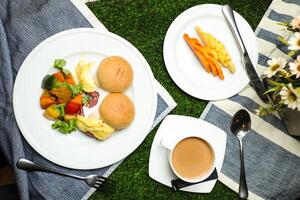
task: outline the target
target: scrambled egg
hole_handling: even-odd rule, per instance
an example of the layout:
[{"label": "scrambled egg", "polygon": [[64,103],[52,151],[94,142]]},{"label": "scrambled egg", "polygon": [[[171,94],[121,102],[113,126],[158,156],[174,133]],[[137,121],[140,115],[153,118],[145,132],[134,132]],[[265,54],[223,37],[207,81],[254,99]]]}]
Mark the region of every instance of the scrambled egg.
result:
[{"label": "scrambled egg", "polygon": [[219,62],[225,67],[229,69],[230,72],[234,73],[236,70],[236,69],[232,61],[231,57],[229,53],[226,49],[223,43],[219,41],[219,40],[209,33],[202,31],[200,27],[198,26],[194,28],[198,34],[203,41],[206,46],[211,49],[214,55],[213,55],[217,60]]},{"label": "scrambled egg", "polygon": [[83,90],[87,92],[91,92],[95,91],[95,86],[92,80],[90,79],[89,78],[87,74],[91,67],[92,67],[93,63],[94,62],[87,62],[82,60],[77,64],[76,69],[76,74],[78,78],[80,83],[82,84],[83,88]]},{"label": "scrambled egg", "polygon": [[114,129],[105,123],[101,120],[93,118],[86,118],[82,116],[78,115],[77,118],[77,126],[81,131],[90,133],[96,138],[100,140],[104,140],[108,138],[115,130],[116,129]]}]

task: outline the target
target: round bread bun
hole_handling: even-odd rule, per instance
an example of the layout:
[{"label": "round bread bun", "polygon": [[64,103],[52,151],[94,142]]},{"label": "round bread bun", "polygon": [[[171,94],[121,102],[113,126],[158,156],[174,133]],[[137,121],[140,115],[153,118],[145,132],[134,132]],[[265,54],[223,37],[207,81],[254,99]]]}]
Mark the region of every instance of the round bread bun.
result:
[{"label": "round bread bun", "polygon": [[97,76],[98,82],[100,87],[105,90],[111,92],[123,92],[127,89],[129,88],[132,83],[133,79],[133,71],[131,66],[126,59],[123,58],[119,56],[111,56],[106,58],[105,58],[100,64],[97,71]]},{"label": "round bread bun", "polygon": [[130,98],[127,96],[121,93],[111,93],[106,96],[100,105],[99,110],[100,116],[103,121],[112,127],[116,129],[121,129],[125,128],[129,126],[133,120],[135,115],[135,110],[134,105]]}]

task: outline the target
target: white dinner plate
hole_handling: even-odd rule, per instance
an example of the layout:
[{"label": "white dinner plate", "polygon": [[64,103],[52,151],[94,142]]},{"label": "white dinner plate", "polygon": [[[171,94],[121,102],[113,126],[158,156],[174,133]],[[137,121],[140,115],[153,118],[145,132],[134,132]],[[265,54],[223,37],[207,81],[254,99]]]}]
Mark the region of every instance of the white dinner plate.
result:
[{"label": "white dinner plate", "polygon": [[[57,34],[47,39],[38,45],[27,57],[23,63],[19,71],[14,85],[13,104],[15,116],[19,127],[24,137],[31,146],[40,154],[47,159],[59,165],[70,168],[79,169],[92,169],[99,168],[110,165],[124,158],[134,151],[142,142],[148,133],[153,122],[156,110],[157,96],[154,83],[154,78],[151,70],[148,64],[140,52],[131,44],[121,37],[107,31],[103,32],[96,29],[88,28],[80,28],[65,31]],[[39,98],[42,92],[41,83],[44,76],[54,70],[52,66],[54,59],[61,58],[65,59],[67,62],[66,68],[70,69],[73,75],[75,75],[75,67],[79,60],[95,61],[90,76],[94,79],[93,75],[102,59],[112,55],[118,55],[124,57],[132,66],[134,74],[134,78],[132,86],[125,93],[133,100],[136,112],[135,119],[128,128],[115,132],[111,137],[104,141],[100,141],[90,137],[79,131],[74,132],[70,134],[62,134],[51,128],[51,121],[42,116],[43,111],[39,104]],[[86,111],[87,114],[97,112],[99,104],[103,98],[107,95],[107,92],[97,89],[100,94],[100,99],[93,111]]]},{"label": "white dinner plate", "polygon": [[[189,135],[195,135],[200,137],[209,142],[214,150],[215,154],[215,167],[219,175],[224,159],[226,143],[227,136],[225,132],[217,127],[203,120],[191,117],[176,115],[168,115],[163,121],[160,126],[157,132],[153,141],[150,154],[149,165],[149,176],[156,181],[165,185],[172,188],[171,181],[178,178],[173,172],[170,166],[168,159],[169,154],[167,149],[160,144],[161,140],[167,138],[172,141],[175,138],[183,138]],[[179,190],[197,193],[209,193],[213,188],[217,180],[216,179],[192,185]]]},{"label": "white dinner plate", "polygon": [[[248,84],[249,80],[241,62],[241,55],[239,51],[233,35],[223,16],[221,8],[223,6],[211,4],[204,4],[190,8],[182,13],[173,21],[168,30],[164,41],[163,54],[166,67],[171,77],[180,88],[187,93],[197,98],[207,100],[216,100],[225,99],[238,93]],[[191,37],[198,37],[194,27],[199,26],[206,32],[210,33],[222,42],[230,54],[234,64],[236,67],[236,72],[233,74],[229,72],[226,68],[222,68],[225,78],[224,80],[220,80],[219,78],[205,72],[200,63],[183,38],[183,34],[186,33]],[[250,26],[242,16],[235,12],[235,16],[239,30],[244,41],[252,63],[257,63],[258,56],[257,51],[256,38]]]}]

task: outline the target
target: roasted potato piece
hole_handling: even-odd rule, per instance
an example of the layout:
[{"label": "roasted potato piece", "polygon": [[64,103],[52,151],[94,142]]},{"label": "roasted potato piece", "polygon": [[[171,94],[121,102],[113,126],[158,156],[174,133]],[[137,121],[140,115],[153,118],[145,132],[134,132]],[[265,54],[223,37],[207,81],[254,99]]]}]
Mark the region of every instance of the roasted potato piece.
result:
[{"label": "roasted potato piece", "polygon": [[49,91],[50,94],[55,96],[60,99],[65,103],[66,103],[71,99],[71,95],[72,95],[70,90],[68,88],[64,87],[58,87],[60,88],[55,88]]}]

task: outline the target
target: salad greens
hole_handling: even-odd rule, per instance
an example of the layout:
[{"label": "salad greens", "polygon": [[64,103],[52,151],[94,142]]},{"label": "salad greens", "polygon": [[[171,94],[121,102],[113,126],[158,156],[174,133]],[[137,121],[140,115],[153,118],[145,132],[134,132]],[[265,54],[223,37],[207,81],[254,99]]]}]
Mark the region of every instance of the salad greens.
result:
[{"label": "salad greens", "polygon": [[55,59],[53,66],[54,67],[59,70],[60,70],[66,75],[70,73],[70,70],[64,68],[66,64],[66,61],[63,59]]},{"label": "salad greens", "polygon": [[[98,92],[94,91],[89,93],[84,91],[82,83],[76,84],[76,83],[71,72],[67,69],[65,69],[66,65],[66,60],[62,59],[56,59],[53,63],[53,67],[59,70],[59,71],[52,74],[48,74],[43,78],[41,86],[43,90],[43,92],[40,97],[40,104],[41,108],[45,110],[43,116],[50,120],[56,120],[52,123],[51,127],[55,129],[64,134],[68,134],[77,129],[77,119],[78,115],[83,114],[83,106],[86,106],[90,108],[97,104],[99,95]],[[93,104],[89,104],[92,100]]]},{"label": "salad greens", "polygon": [[76,119],[72,119],[64,121],[58,119],[52,124],[52,128],[55,129],[56,129],[60,132],[64,134],[68,134],[71,133],[71,132],[76,130],[77,126]]},{"label": "salad greens", "polygon": [[65,104],[59,104],[55,106],[55,109],[60,113],[58,114],[62,117],[64,117],[65,113],[64,111],[65,107]]},{"label": "salad greens", "polygon": [[82,101],[83,105],[85,105],[90,101],[91,97],[90,95],[85,95],[87,94],[83,95],[83,97]]},{"label": "salad greens", "polygon": [[71,91],[72,95],[72,97],[76,96],[81,93],[83,92],[83,87],[81,83],[80,83],[76,85],[73,85],[67,84],[67,88]]},{"label": "salad greens", "polygon": [[67,87],[71,92],[72,93],[72,97],[73,97],[83,92],[83,88],[81,83],[80,83],[76,85],[72,85],[66,82],[55,82],[54,84],[54,88],[65,87]]}]

